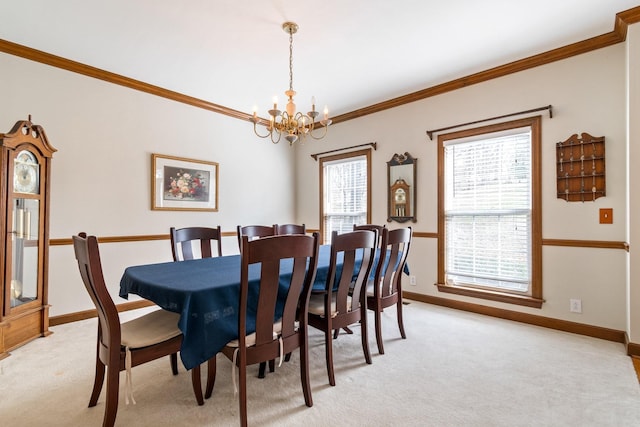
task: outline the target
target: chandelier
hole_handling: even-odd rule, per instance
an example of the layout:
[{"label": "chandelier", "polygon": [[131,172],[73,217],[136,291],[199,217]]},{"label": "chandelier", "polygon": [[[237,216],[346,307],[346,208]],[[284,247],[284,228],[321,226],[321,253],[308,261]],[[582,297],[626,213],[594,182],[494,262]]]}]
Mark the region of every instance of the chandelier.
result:
[{"label": "chandelier", "polygon": [[271,141],[275,144],[279,142],[282,136],[292,145],[297,141],[302,141],[309,135],[316,140],[324,138],[327,133],[327,129],[331,122],[328,116],[328,110],[326,106],[323,113],[323,119],[318,122],[324,127],[324,132],[314,132],[319,114],[315,107],[315,97],[312,97],[311,104],[311,110],[305,114],[296,111],[296,106],[293,99],[296,93],[293,89],[293,35],[298,31],[298,24],[291,22],[285,22],[282,26],[283,30],[289,34],[289,90],[284,92],[288,99],[285,111],[278,110],[277,101],[277,96],[273,100],[273,109],[267,110],[270,117],[266,135],[261,135],[256,128],[261,119],[257,115],[257,108],[254,106],[253,115],[251,120],[254,124],[254,131],[256,135],[262,138],[270,137]]}]

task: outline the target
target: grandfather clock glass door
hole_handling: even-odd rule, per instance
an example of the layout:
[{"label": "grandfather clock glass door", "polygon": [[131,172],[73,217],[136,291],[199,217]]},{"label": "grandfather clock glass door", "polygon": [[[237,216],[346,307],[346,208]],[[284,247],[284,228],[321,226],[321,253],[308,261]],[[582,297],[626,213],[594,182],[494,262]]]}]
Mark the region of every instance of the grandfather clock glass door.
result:
[{"label": "grandfather clock glass door", "polygon": [[39,300],[42,286],[40,282],[42,276],[39,274],[41,261],[39,220],[41,215],[40,190],[39,182],[40,168],[39,161],[35,154],[27,150],[21,150],[13,160],[13,182],[11,218],[8,223],[13,225],[10,234],[10,239],[7,239],[7,253],[10,254],[11,264],[7,266],[7,280],[10,284],[9,290],[10,296],[4,300],[9,303],[9,312],[25,304]]}]

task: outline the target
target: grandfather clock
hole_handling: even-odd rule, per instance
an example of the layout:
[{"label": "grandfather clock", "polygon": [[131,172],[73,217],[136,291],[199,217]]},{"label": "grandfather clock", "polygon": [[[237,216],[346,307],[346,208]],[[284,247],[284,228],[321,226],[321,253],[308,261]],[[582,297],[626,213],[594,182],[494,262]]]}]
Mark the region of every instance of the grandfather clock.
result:
[{"label": "grandfather clock", "polygon": [[0,246],[0,273],[3,279],[0,297],[0,359],[9,356],[9,351],[37,337],[49,335],[48,300],[47,291],[50,169],[52,156],[56,149],[49,144],[43,128],[32,123],[30,118],[25,121],[18,121],[8,134],[0,134],[1,163],[0,180],[0,235],[2,239]]}]

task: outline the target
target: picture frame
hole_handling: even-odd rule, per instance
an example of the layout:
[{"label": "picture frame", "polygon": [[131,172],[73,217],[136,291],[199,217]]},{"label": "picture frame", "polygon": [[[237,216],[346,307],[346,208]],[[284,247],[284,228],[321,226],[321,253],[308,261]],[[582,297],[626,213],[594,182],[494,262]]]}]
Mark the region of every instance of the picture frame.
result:
[{"label": "picture frame", "polygon": [[206,161],[152,153],[151,184],[151,192],[152,196],[151,205],[151,210],[188,211],[201,211],[218,212],[218,177],[219,165],[215,162]]}]

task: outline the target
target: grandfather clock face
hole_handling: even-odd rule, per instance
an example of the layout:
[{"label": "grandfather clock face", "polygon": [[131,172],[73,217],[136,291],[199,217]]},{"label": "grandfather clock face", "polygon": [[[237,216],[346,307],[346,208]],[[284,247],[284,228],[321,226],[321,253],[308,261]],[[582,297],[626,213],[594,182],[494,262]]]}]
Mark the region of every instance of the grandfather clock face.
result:
[{"label": "grandfather clock face", "polygon": [[24,149],[23,151],[19,152],[14,161],[13,190],[16,193],[31,194],[39,194],[39,167],[38,162],[34,154]]},{"label": "grandfather clock face", "polygon": [[398,204],[402,204],[406,203],[406,193],[404,189],[400,188],[397,188],[395,192],[395,202]]}]

